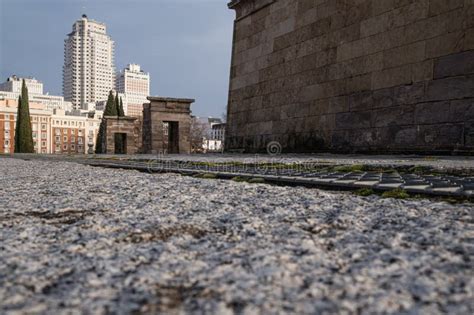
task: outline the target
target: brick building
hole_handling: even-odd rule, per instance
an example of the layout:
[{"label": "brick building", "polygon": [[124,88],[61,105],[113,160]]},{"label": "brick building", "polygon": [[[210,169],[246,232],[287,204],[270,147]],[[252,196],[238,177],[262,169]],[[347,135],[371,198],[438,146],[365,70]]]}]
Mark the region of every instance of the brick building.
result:
[{"label": "brick building", "polygon": [[[100,123],[101,113],[88,114],[84,115],[66,115],[65,110],[47,110],[44,104],[29,102],[32,131],[35,152],[45,154],[86,154],[90,143],[94,148]],[[0,99],[0,153],[14,153],[14,141],[18,99]]]},{"label": "brick building", "polygon": [[263,151],[270,141],[279,141],[286,152],[436,152],[474,152],[474,2],[463,0],[402,0],[233,0],[228,6],[236,11],[234,32],[226,141],[226,150]]}]

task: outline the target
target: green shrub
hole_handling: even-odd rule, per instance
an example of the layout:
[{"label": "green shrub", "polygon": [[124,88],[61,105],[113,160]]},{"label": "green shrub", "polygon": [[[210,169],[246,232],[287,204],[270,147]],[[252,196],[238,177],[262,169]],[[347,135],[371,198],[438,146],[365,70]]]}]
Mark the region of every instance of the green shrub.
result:
[{"label": "green shrub", "polygon": [[382,195],[383,198],[387,198],[404,199],[409,198],[409,194],[404,190],[399,188],[393,190],[384,192]]},{"label": "green shrub", "polygon": [[355,164],[353,165],[343,165],[334,167],[333,171],[340,172],[348,173],[353,172],[362,172],[366,170],[366,166],[364,165]]},{"label": "green shrub", "polygon": [[235,177],[234,178],[233,176],[232,181],[239,182],[245,182],[246,180],[245,178],[238,176]]},{"label": "green shrub", "polygon": [[355,191],[354,193],[359,196],[369,196],[375,194],[375,193],[372,189],[368,188],[362,188],[360,189]]}]

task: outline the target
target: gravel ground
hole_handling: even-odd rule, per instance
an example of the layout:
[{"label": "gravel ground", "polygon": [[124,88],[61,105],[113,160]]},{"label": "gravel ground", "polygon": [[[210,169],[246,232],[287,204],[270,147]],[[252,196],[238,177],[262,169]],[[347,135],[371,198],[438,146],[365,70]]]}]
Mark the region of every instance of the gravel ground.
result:
[{"label": "gravel ground", "polygon": [[169,174],[155,175],[129,171],[94,168],[73,163],[0,159],[0,314],[47,313],[51,314],[208,313],[222,314],[295,313],[299,314],[332,313],[427,313],[473,314],[474,310],[474,224],[472,204],[455,205],[427,200],[398,200],[356,196],[346,193],[202,179]]}]

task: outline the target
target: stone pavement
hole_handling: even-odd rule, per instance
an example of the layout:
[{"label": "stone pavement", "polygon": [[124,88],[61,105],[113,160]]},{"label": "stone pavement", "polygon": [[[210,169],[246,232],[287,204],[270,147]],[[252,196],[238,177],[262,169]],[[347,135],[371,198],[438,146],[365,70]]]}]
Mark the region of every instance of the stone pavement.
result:
[{"label": "stone pavement", "polygon": [[254,184],[224,180],[210,180],[172,174],[153,174],[130,170],[108,169],[55,160],[0,159],[0,177],[5,180],[0,186],[0,314],[245,314],[468,314],[474,313],[474,249],[472,244],[473,208],[469,203],[452,204],[428,199],[397,200],[374,195],[362,197],[346,192],[335,192],[309,188]]},{"label": "stone pavement", "polygon": [[441,196],[474,197],[474,157],[430,157],[408,156],[372,156],[350,155],[280,155],[276,156],[264,155],[211,154],[199,155],[145,155],[125,156],[121,155],[79,156],[72,157],[27,155],[28,158],[69,160],[91,165],[98,166],[133,169],[156,172],[167,172],[184,173],[192,175],[199,173],[211,173],[220,178],[228,178],[240,177],[249,179],[259,178],[271,183],[303,185],[339,189],[350,189],[369,188],[375,191],[385,191],[397,189],[402,189],[409,193]]}]

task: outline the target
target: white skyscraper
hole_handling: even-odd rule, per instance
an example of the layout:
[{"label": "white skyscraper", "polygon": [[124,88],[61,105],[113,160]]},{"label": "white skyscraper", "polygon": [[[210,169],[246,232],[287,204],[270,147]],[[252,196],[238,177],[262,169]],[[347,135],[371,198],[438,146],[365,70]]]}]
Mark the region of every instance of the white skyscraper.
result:
[{"label": "white skyscraper", "polygon": [[142,116],[143,107],[143,103],[148,103],[147,97],[150,96],[150,77],[149,73],[145,73],[138,64],[129,64],[127,67],[117,74],[116,83],[116,89],[119,94],[123,94],[124,110],[127,116]]},{"label": "white skyscraper", "polygon": [[65,100],[72,102],[75,108],[79,109],[90,103],[107,99],[109,91],[114,88],[115,73],[114,66],[114,41],[106,33],[106,24],[89,19],[84,14],[81,19],[76,21],[73,26],[73,31],[69,34],[65,42],[64,48],[63,89]]}]

